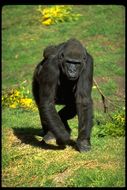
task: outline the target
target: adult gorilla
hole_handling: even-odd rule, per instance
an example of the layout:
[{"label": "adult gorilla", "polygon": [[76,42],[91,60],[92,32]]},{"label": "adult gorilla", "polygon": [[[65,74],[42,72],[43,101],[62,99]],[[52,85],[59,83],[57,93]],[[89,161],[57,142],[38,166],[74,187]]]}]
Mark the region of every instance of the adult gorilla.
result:
[{"label": "adult gorilla", "polygon": [[[33,94],[39,111],[42,127],[43,125],[43,133],[44,139],[50,138],[51,133],[56,139],[56,143],[60,145],[68,144],[70,140],[70,134],[71,130],[68,125],[67,120],[72,119],[77,113],[78,117],[78,136],[76,144],[79,151],[86,151],[90,149],[90,139],[91,129],[93,125],[92,119],[93,117],[92,100],[91,95],[93,76],[93,60],[86,50],[78,40],[74,39],[71,39],[66,42],[55,46],[50,46],[45,49],[43,54],[44,58],[37,66],[34,73],[32,86],[33,90]],[[62,104],[66,106],[57,113],[55,108],[55,104]]]}]

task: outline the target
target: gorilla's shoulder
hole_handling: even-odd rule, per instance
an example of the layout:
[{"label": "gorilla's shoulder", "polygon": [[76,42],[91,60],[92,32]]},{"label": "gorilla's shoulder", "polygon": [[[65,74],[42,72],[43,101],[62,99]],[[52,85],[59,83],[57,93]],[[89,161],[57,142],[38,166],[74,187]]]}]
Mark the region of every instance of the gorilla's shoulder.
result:
[{"label": "gorilla's shoulder", "polygon": [[54,55],[56,54],[57,50],[57,46],[52,45],[47,47],[44,49],[43,55],[46,60],[49,56]]},{"label": "gorilla's shoulder", "polygon": [[52,45],[45,48],[43,53],[43,57],[46,59],[50,57],[50,56],[54,56],[58,54],[61,48],[63,48],[63,47],[65,43],[63,43],[56,45]]}]

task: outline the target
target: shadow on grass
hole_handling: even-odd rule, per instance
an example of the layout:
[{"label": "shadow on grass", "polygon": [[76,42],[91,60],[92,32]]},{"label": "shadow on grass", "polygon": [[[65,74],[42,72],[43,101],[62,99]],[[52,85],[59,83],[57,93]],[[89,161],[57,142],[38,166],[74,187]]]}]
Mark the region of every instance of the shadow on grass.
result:
[{"label": "shadow on grass", "polygon": [[[64,145],[55,145],[46,143],[44,140],[40,141],[39,140],[35,138],[35,136],[39,136],[42,137],[41,131],[42,133],[41,129],[29,128],[13,128],[14,135],[19,139],[20,139],[22,143],[29,144],[33,146],[39,147],[46,150],[62,150],[66,148],[66,146]],[[76,148],[75,143],[73,140],[70,140],[69,146],[71,146],[75,149]]]}]

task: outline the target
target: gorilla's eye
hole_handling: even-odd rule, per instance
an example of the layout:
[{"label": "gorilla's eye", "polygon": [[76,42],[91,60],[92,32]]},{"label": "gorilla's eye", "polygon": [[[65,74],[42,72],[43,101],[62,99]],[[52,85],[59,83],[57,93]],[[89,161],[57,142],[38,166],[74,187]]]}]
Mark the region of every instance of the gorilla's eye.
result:
[{"label": "gorilla's eye", "polygon": [[76,64],[77,66],[82,64],[80,63],[82,62],[75,62],[75,66]]},{"label": "gorilla's eye", "polygon": [[69,64],[80,65],[82,63],[80,61],[74,60],[73,61],[67,60],[66,63]]}]

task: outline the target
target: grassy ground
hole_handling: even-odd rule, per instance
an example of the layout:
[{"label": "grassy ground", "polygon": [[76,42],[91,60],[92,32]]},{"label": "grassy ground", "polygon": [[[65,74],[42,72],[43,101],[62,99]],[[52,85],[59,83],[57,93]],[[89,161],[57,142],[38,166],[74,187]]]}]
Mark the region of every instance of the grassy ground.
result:
[{"label": "grassy ground", "polygon": [[[113,98],[117,96],[124,97],[124,77],[125,73],[124,56],[125,56],[124,19],[125,9],[121,6],[102,6],[98,5],[90,6],[74,6],[75,12],[83,15],[78,21],[49,26],[43,26],[39,23],[38,19],[40,15],[36,10],[38,6],[22,6],[5,6],[2,10],[2,88],[12,87],[16,84],[19,84],[25,80],[27,81],[28,88],[31,89],[31,84],[32,74],[36,64],[42,59],[42,54],[43,50],[47,45],[60,43],[71,37],[75,37],[82,42],[93,56],[95,64],[94,71],[94,76],[100,87],[108,97]],[[125,186],[125,168],[124,151],[125,153],[124,137],[119,137],[111,138],[110,136],[99,138],[96,135],[96,124],[93,129],[92,136],[92,151],[82,154],[75,150],[73,146],[67,146],[64,150],[57,146],[54,141],[49,142],[49,146],[41,143],[42,138],[40,134],[41,129],[38,112],[27,111],[7,108],[2,111],[2,186],[7,187],[67,187],[121,187]],[[93,89],[93,96],[95,108],[95,114],[98,112],[103,115],[101,99],[96,89]],[[77,116],[74,119],[69,121],[72,131],[72,139],[76,140],[77,134]]]}]

